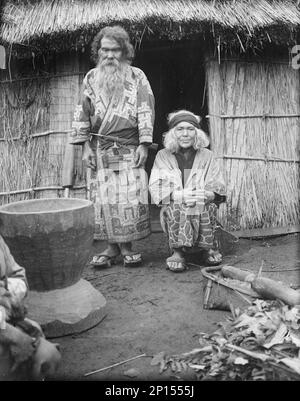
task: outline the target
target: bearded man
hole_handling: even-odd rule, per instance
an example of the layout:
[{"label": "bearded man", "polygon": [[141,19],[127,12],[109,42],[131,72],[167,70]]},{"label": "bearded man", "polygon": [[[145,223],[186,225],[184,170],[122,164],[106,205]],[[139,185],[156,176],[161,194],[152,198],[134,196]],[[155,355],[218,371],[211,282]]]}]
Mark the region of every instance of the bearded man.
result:
[{"label": "bearded man", "polygon": [[90,198],[95,204],[95,238],[108,240],[108,247],[100,254],[94,256],[91,264],[95,266],[110,266],[118,256],[122,256],[125,266],[132,266],[142,263],[141,254],[132,250],[132,242],[146,237],[150,234],[150,227],[147,177],[144,167],[148,154],[148,147],[152,144],[154,115],[154,97],[149,83],[143,71],[130,65],[134,55],[134,51],[126,31],[119,26],[104,27],[95,37],[92,46],[92,55],[98,66],[88,72],[83,81],[82,101],[75,112],[70,144],[83,144],[83,156],[88,168],[87,181]]}]

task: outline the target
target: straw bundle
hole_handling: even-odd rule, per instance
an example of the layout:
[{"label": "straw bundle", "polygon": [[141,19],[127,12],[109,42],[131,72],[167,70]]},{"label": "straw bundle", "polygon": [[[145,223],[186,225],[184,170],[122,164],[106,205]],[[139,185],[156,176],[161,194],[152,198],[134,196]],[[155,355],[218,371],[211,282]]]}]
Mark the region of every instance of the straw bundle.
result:
[{"label": "straw bundle", "polygon": [[[28,44],[32,42],[36,45],[39,41],[46,41],[51,48],[70,48],[76,39],[76,46],[80,45],[84,47],[91,39],[90,33],[94,34],[96,29],[107,24],[122,22],[135,38],[141,38],[145,33],[166,36],[172,39],[175,34],[182,37],[191,33],[202,33],[207,30],[214,34],[216,28],[218,27],[222,30],[231,30],[236,35],[243,32],[247,35],[249,40],[253,40],[255,31],[268,28],[268,38],[265,32],[263,40],[269,40],[272,35],[271,31],[274,26],[281,26],[281,35],[283,25],[291,35],[294,29],[300,24],[300,12],[296,1],[290,0],[279,1],[261,0],[218,1],[200,0],[106,0],[99,1],[95,0],[43,0],[36,2],[16,2],[9,0],[4,7],[4,14],[13,18],[14,24],[4,23],[0,31],[0,36],[4,42],[12,44],[23,43]],[[67,34],[68,40],[62,40]],[[77,37],[72,36],[72,33],[77,33]],[[47,40],[47,36],[53,39]]]},{"label": "straw bundle", "polygon": [[[2,116],[0,132],[0,204],[30,198],[63,196],[63,189],[61,185],[61,178],[65,147],[73,115],[74,106],[78,101],[82,74],[75,74],[72,70],[77,68],[75,61],[71,56],[58,62],[56,68],[70,74],[47,79],[36,77],[29,80],[17,80],[11,83],[1,83],[0,88],[1,105],[0,112]],[[85,182],[85,176],[81,158],[81,147],[77,146],[75,154],[75,188],[69,195],[77,197],[86,197]]]},{"label": "straw bundle", "polygon": [[[221,220],[229,229],[246,229],[285,226],[299,223],[300,214],[299,207],[299,134],[300,109],[299,94],[299,73],[287,65],[260,63],[225,62],[220,65],[215,61],[208,61],[207,71],[210,124],[213,152],[220,158],[226,178],[228,194],[227,205],[220,208]],[[272,117],[262,117],[265,113]]]},{"label": "straw bundle", "polygon": [[[47,135],[31,137],[25,142],[20,140],[16,141],[2,141],[0,144],[0,169],[1,173],[0,188],[0,204],[31,198],[48,197],[55,197],[63,195],[63,189],[61,185],[61,176],[67,133],[62,132]],[[77,147],[75,158],[75,181],[74,186],[79,189],[71,191],[71,195],[82,198],[86,197],[85,182],[81,159],[81,148]]]},{"label": "straw bundle", "polygon": [[43,131],[49,129],[49,109],[50,105],[49,80],[41,80],[37,77],[33,77],[32,79],[24,81],[16,81],[12,83],[2,83],[0,90],[0,138],[9,139],[16,137],[22,136],[24,139],[34,132]]}]

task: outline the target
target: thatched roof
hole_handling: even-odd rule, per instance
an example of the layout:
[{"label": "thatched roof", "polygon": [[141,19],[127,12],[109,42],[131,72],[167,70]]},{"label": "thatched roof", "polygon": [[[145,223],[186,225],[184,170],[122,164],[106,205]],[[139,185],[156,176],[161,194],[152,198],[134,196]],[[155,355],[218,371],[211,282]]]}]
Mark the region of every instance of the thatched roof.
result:
[{"label": "thatched roof", "polygon": [[92,36],[102,27],[108,24],[119,23],[129,30],[133,40],[138,41],[147,37],[174,39],[206,34],[212,35],[216,44],[231,44],[235,41],[243,48],[253,45],[273,42],[286,45],[296,40],[296,33],[300,26],[300,13],[299,0],[187,0],[26,0],[7,0],[4,9],[4,15],[9,22],[4,23],[0,30],[1,43],[29,45],[39,48],[61,50],[83,47],[90,43]]}]

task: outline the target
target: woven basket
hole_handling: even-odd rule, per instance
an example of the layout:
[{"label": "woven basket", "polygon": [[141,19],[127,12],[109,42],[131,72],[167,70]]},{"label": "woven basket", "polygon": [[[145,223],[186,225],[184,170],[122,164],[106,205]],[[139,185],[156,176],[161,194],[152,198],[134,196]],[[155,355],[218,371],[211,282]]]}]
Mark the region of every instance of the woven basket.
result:
[{"label": "woven basket", "polygon": [[203,305],[204,309],[209,309],[232,310],[232,307],[238,307],[249,306],[253,300],[261,297],[253,289],[252,291],[250,284],[236,280],[222,277],[221,268],[222,266],[213,267],[207,267],[201,270],[201,272],[205,279],[203,288],[204,290],[204,296]]}]

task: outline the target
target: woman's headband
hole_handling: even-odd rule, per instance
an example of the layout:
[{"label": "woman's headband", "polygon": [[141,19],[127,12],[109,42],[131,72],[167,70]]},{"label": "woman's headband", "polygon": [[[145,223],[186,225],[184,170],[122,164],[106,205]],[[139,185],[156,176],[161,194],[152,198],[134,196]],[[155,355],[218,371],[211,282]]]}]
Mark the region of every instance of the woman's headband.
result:
[{"label": "woman's headband", "polygon": [[187,122],[191,124],[197,128],[200,129],[200,127],[199,123],[197,119],[193,114],[187,113],[181,113],[183,114],[178,114],[173,117],[169,122],[169,129],[171,129],[181,122]]}]

